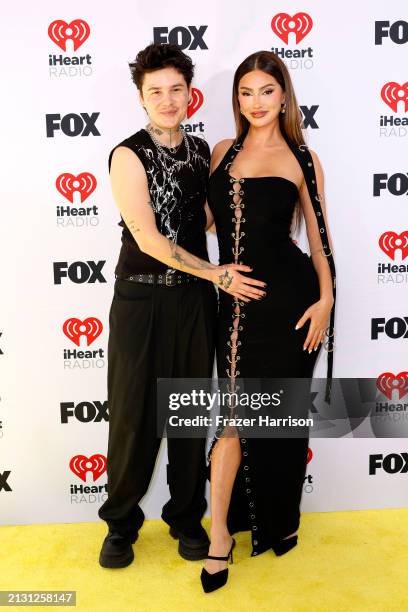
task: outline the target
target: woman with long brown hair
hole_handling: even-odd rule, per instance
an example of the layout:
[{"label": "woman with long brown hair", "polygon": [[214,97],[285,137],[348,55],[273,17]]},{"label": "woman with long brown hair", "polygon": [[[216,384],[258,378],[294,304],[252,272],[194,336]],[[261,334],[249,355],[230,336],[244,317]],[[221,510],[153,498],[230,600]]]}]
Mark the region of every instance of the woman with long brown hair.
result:
[{"label": "woman with long brown hair", "polygon": [[[218,345],[218,376],[229,380],[229,391],[238,391],[237,380],[252,378],[310,378],[323,341],[328,352],[328,382],[332,374],[332,360],[335,288],[335,271],[323,197],[323,172],[317,155],[306,147],[301,128],[301,116],[288,70],[280,58],[268,51],[259,51],[245,59],[235,73],[233,85],[233,106],[237,133],[236,138],[219,142],[213,150],[209,191],[209,204],[214,218],[218,239],[221,264],[230,261],[232,251],[235,263],[249,264],[255,277],[267,282],[265,296],[250,301],[245,295],[233,297],[220,291]],[[228,575],[227,562],[236,543],[230,534],[250,529],[252,538],[252,557],[272,548],[276,555],[284,554],[296,545],[300,514],[299,510],[308,455],[308,434],[303,437],[244,438],[240,427],[223,423],[217,430],[210,452],[211,482],[211,545],[201,580],[205,592],[213,591],[226,583]],[[290,237],[292,222],[298,223],[304,218],[311,256],[303,253]],[[233,417],[238,406],[230,405],[227,414]],[[221,285],[229,282],[228,273],[219,280]]]}]

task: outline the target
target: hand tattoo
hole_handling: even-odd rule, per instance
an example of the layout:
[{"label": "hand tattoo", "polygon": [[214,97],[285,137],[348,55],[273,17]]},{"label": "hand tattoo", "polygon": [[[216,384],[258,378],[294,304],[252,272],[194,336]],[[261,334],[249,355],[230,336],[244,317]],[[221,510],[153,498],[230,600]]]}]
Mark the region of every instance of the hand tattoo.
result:
[{"label": "hand tattoo", "polygon": [[219,286],[223,288],[228,289],[232,283],[233,277],[229,272],[227,269],[224,274],[219,276]]}]

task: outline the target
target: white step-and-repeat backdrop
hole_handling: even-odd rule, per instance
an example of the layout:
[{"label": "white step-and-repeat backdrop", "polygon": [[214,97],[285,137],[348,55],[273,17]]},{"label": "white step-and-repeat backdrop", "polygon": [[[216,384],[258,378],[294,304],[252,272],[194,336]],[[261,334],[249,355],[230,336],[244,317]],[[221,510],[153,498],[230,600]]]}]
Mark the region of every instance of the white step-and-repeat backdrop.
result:
[{"label": "white step-and-repeat backdrop", "polygon": [[[378,406],[393,438],[313,439],[302,504],[304,512],[406,506],[408,501],[408,384],[408,322],[407,289],[408,270],[407,163],[408,123],[408,14],[405,0],[328,3],[322,0],[273,2],[258,0],[241,4],[209,0],[205,3],[127,0],[57,3],[50,0],[39,3],[12,3],[4,10],[1,40],[2,74],[2,169],[0,347],[0,522],[6,524],[97,520],[97,510],[106,496],[106,461],[108,422],[106,391],[108,316],[120,239],[119,216],[110,192],[107,161],[111,148],[146,123],[127,65],[149,42],[177,42],[196,62],[195,96],[184,128],[207,139],[211,146],[234,133],[230,91],[234,69],[248,54],[260,49],[273,50],[286,60],[291,73],[303,115],[308,145],[317,152],[325,169],[327,210],[334,243],[338,280],[335,361],[335,377],[379,377]],[[157,518],[167,497],[165,442],[157,463],[154,480],[143,504],[148,518]],[[315,374],[324,376],[326,353],[321,356]],[[210,238],[211,259],[217,260],[216,240]]]}]

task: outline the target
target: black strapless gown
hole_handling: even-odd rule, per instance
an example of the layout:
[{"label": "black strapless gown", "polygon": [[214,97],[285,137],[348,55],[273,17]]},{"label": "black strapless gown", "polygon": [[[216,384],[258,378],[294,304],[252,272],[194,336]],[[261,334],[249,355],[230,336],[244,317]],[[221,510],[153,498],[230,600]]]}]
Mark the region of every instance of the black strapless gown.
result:
[{"label": "black strapless gown", "polygon": [[[303,344],[307,335],[308,323],[301,329],[295,330],[296,323],[306,309],[320,298],[318,277],[310,257],[302,252],[292,241],[289,234],[292,217],[298,197],[298,187],[288,179],[275,176],[236,180],[229,173],[229,166],[237,151],[232,146],[210,178],[208,198],[216,223],[221,265],[233,262],[249,265],[254,269],[249,275],[267,283],[265,298],[247,303],[239,302],[223,291],[219,290],[219,316],[217,362],[219,378],[264,378],[287,377],[311,378],[319,351],[303,351]],[[229,532],[251,530],[253,555],[259,554],[270,548],[274,542],[298,530],[300,517],[299,511],[308,456],[308,438],[240,438],[242,459],[234,485],[228,516]]]}]

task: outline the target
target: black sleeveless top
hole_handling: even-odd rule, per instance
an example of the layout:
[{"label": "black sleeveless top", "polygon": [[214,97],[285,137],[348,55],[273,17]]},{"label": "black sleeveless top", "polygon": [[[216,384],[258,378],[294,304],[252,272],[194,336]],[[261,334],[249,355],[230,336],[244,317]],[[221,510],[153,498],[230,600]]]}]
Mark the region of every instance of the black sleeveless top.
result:
[{"label": "black sleeveless top", "polygon": [[[206,200],[210,157],[210,151],[207,142],[198,137],[186,134],[190,150],[190,163],[179,166],[174,164],[160,152],[145,129],[142,129],[114,147],[109,156],[109,171],[114,150],[119,146],[125,146],[131,149],[139,158],[146,172],[151,203],[155,214],[156,224],[159,232],[194,255],[208,261],[205,230],[206,220],[204,205]],[[141,251],[121,216],[119,225],[123,227],[122,236],[122,245],[115,273],[119,276],[136,274],[161,273],[167,269],[167,265]],[[183,161],[188,157],[184,140],[173,156],[166,148],[166,153],[176,160]]]}]

